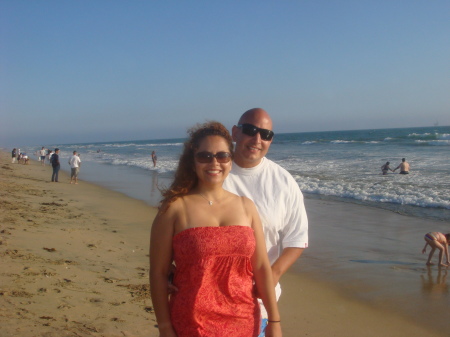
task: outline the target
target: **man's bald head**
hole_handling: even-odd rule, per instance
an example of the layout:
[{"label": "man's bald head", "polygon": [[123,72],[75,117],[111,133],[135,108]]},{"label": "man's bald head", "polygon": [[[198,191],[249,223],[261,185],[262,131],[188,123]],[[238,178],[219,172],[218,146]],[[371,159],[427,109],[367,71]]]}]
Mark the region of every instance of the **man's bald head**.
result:
[{"label": "man's bald head", "polygon": [[239,120],[238,124],[240,124],[249,123],[259,127],[263,127],[257,124],[261,124],[260,123],[264,124],[264,128],[272,130],[272,120],[270,116],[264,109],[260,108],[253,108],[243,113]]}]

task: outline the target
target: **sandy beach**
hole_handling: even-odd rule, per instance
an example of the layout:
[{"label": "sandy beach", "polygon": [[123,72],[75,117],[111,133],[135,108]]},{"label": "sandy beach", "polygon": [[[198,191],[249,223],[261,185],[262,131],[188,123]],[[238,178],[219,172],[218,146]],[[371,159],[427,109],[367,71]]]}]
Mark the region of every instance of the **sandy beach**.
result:
[{"label": "sandy beach", "polygon": [[[10,153],[0,152],[0,250],[1,260],[0,283],[0,336],[106,336],[158,336],[148,285],[148,256],[150,227],[157,210],[142,201],[81,180],[78,185],[70,185],[67,174],[60,171],[60,183],[50,183],[51,167],[30,160],[29,165],[11,164]],[[311,224],[310,246],[294,269],[282,279],[283,294],[280,301],[284,336],[290,337],[303,336],[447,336],[450,322],[448,314],[448,287],[445,279],[434,288],[426,277],[437,278],[438,269],[426,270],[422,257],[411,251],[411,256],[398,256],[375,260],[373,251],[389,251],[393,242],[378,241],[363,223],[383,219],[381,223],[402,221],[413,222],[409,233],[394,233],[405,238],[408,246],[418,251],[423,247],[422,230],[423,223],[413,221],[391,212],[318,200],[307,200],[307,208]],[[351,216],[362,222],[360,232],[368,237],[362,244],[370,247],[362,253],[357,253],[357,244],[350,240],[347,247],[339,248],[333,242],[340,234],[329,230],[337,219]],[[413,295],[392,303],[387,300],[400,287],[408,287]],[[427,308],[426,316],[444,322],[437,325],[419,319],[422,303],[434,302],[438,303]],[[397,308],[405,303],[416,310],[411,313]],[[441,230],[449,224],[429,223],[430,227]],[[415,286],[421,286],[422,301],[415,297]],[[329,258],[330,266],[317,259],[318,254]],[[382,281],[389,277],[394,274],[399,282]],[[367,262],[390,260],[398,264]],[[403,279],[412,279],[415,285],[410,285]],[[356,272],[362,277],[348,278]],[[441,313],[441,303],[447,310]]]},{"label": "sandy beach", "polygon": [[1,231],[0,316],[1,336],[158,336],[152,311],[148,282],[148,270],[149,229],[156,210],[142,202],[123,195],[82,181],[77,185],[70,185],[68,175],[60,171],[60,183],[50,183],[51,167],[42,167],[37,161],[31,161],[29,165],[11,164],[9,156],[1,153]]}]

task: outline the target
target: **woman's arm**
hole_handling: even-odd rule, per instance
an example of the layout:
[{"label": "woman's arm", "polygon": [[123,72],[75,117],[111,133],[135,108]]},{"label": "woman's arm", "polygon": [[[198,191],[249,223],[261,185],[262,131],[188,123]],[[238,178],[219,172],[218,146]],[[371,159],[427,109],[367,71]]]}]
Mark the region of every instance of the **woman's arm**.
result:
[{"label": "woman's arm", "polygon": [[278,337],[282,335],[281,330],[280,316],[276,299],[275,290],[271,268],[267,253],[263,231],[259,216],[255,206],[248,198],[245,203],[248,211],[252,218],[252,229],[253,227],[256,243],[255,251],[252,257],[252,264],[257,291],[262,300],[268,314],[269,323],[267,327],[265,336],[270,337]]},{"label": "woman's arm", "polygon": [[423,254],[426,252],[426,248],[428,244],[428,242],[427,242],[424,247],[422,251],[422,255]]},{"label": "woman's arm", "polygon": [[169,207],[164,213],[159,212],[155,218],[152,225],[150,243],[150,287],[152,300],[161,337],[176,336],[171,323],[170,317],[168,295],[168,277],[169,269],[173,260],[172,255],[172,242],[176,212],[175,213],[173,207]]}]

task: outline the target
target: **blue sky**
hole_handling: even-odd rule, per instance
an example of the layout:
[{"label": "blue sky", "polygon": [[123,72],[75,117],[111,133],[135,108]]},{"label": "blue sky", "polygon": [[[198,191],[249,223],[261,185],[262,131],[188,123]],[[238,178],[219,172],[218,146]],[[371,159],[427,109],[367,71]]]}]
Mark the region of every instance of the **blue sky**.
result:
[{"label": "blue sky", "polygon": [[297,132],[419,126],[450,125],[450,1],[363,1],[244,1],[44,1],[0,0],[0,145],[43,145],[57,143],[150,139],[184,137],[187,127],[206,120],[219,120],[230,128],[246,109],[261,106],[273,116],[275,132]]}]

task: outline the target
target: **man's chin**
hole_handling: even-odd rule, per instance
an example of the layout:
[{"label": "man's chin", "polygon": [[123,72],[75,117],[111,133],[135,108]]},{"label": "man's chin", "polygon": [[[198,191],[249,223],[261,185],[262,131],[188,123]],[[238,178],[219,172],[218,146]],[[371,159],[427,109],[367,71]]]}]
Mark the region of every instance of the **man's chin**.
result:
[{"label": "man's chin", "polygon": [[245,160],[247,164],[254,166],[260,163],[262,157],[258,154],[259,155],[253,154],[251,155],[246,156]]}]

